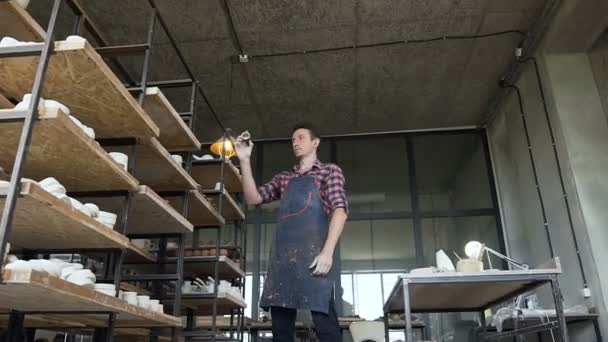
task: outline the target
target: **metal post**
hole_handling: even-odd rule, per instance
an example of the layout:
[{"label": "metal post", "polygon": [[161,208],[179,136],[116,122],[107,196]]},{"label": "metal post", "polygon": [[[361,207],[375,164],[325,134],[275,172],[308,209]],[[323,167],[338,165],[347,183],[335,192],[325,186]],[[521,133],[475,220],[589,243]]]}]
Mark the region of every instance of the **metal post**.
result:
[{"label": "metal post", "polygon": [[21,342],[23,339],[23,335],[25,315],[24,313],[16,311],[11,311],[9,316],[8,331],[6,341],[9,342]]},{"label": "metal post", "polygon": [[[483,310],[479,313],[480,317],[481,331],[482,336],[486,336],[485,335],[487,332],[487,324],[484,310]],[[479,334],[477,334],[477,340],[479,340]]]},{"label": "metal post", "polygon": [[114,274],[115,296],[119,297],[120,288],[122,271],[122,265],[126,254],[126,250],[124,249],[119,250],[121,251],[116,252],[115,256],[116,256],[114,267]]},{"label": "metal post", "polygon": [[199,85],[197,81],[193,81],[191,87],[191,92],[190,105],[189,107],[191,115],[188,121],[188,126],[192,131],[195,127],[195,119],[196,115],[195,114],[196,103],[198,92],[197,94],[197,89]]},{"label": "metal post", "polygon": [[412,332],[412,324],[411,309],[410,302],[409,285],[409,281],[406,279],[402,279],[403,287],[404,312],[405,316],[405,327],[404,331],[405,335],[405,342],[414,342]]},{"label": "metal post", "polygon": [[386,342],[390,341],[389,338],[389,312],[385,310],[383,319],[384,323],[384,328],[385,340]]},{"label": "metal post", "polygon": [[147,82],[149,70],[150,58],[152,48],[154,33],[154,29],[157,16],[157,10],[154,6],[152,9],[151,17],[148,29],[147,43],[148,45],[144,57],[143,67],[141,81],[141,92],[138,100],[140,105],[143,105],[144,100],[146,93]]},{"label": "metal post", "polygon": [[568,342],[569,339],[566,322],[563,310],[562,294],[558,282],[557,275],[552,275],[550,283],[553,297],[555,305],[556,316],[559,329],[560,340],[558,341],[564,342]]},{"label": "metal post", "polygon": [[[37,110],[47,69],[49,59],[54,47],[53,39],[56,22],[61,2],[61,0],[55,0],[52,10],[47,32],[47,36],[45,40],[33,84],[32,95],[32,99],[27,110],[17,150],[14,164],[11,176],[9,189],[0,221],[0,258],[3,258],[7,250],[7,244],[10,239],[13,218],[17,200],[21,187],[21,183],[22,169],[25,164],[35,118],[37,117]],[[2,280],[0,273],[0,281]]]},{"label": "metal post", "polygon": [[82,23],[83,19],[83,15],[81,14],[77,15],[76,14],[76,19],[74,25],[72,29],[72,34],[75,35],[80,35],[81,31]]},{"label": "metal post", "polygon": [[408,164],[410,194],[411,198],[411,207],[413,215],[414,238],[415,242],[416,262],[417,268],[424,264],[424,254],[422,232],[422,220],[420,214],[419,195],[417,185],[416,168],[414,146],[412,139],[406,135],[405,139]]},{"label": "metal post", "polygon": [[177,257],[177,263],[176,267],[178,276],[175,287],[174,310],[174,316],[179,317],[181,316],[181,289],[183,281],[183,275],[184,261],[185,249],[184,242],[185,244],[184,234],[180,234],[177,239],[178,246]]}]

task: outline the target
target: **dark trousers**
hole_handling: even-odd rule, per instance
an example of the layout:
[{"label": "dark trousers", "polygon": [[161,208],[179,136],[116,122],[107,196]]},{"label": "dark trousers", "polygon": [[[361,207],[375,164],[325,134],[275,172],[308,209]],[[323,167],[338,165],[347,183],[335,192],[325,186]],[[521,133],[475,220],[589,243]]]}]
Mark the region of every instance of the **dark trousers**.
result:
[{"label": "dark trousers", "polygon": [[[341,330],[338,323],[338,319],[333,298],[330,302],[328,314],[312,311],[311,313],[317,336],[321,342],[342,342]],[[295,326],[297,310],[293,309],[278,307],[271,307],[272,324],[273,342],[294,342]]]}]

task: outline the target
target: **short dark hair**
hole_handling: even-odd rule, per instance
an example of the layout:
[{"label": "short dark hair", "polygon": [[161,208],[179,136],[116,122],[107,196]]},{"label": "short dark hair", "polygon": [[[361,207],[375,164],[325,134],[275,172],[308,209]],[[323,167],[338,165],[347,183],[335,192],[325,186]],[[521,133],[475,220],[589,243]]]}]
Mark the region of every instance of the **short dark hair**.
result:
[{"label": "short dark hair", "polygon": [[310,133],[311,139],[319,139],[320,137],[318,133],[317,132],[316,127],[312,124],[308,122],[302,122],[295,125],[294,126],[292,130],[292,136],[296,130],[301,129],[305,129],[309,131]]}]

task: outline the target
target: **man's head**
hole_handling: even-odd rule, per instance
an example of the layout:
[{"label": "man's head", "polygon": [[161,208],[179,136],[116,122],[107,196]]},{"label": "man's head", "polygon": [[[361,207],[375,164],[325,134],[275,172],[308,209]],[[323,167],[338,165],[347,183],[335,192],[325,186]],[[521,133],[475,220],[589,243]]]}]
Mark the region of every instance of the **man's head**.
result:
[{"label": "man's head", "polygon": [[295,156],[300,159],[304,157],[308,156],[314,153],[315,155],[318,147],[320,143],[320,139],[313,125],[309,123],[301,123],[296,125],[295,125],[292,131],[292,146]]}]

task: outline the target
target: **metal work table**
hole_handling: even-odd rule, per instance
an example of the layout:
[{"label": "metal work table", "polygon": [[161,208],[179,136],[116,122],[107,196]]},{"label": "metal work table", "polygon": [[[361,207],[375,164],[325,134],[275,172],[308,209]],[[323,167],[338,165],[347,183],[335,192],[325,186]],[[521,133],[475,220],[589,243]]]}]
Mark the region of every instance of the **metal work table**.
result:
[{"label": "metal work table", "polygon": [[[540,330],[558,329],[559,333],[556,337],[557,341],[568,342],[567,328],[563,310],[562,297],[557,278],[561,271],[561,266],[557,257],[549,266],[538,269],[510,271],[490,271],[474,273],[461,273],[455,272],[424,275],[406,275],[399,278],[384,306],[385,327],[388,320],[388,314],[404,312],[405,316],[405,342],[413,342],[411,313],[470,312],[476,312],[480,314],[483,330],[478,336],[481,341],[488,341],[536,332]],[[491,333],[487,331],[484,312],[487,309],[546,284],[551,286],[556,312],[556,320],[502,333]],[[384,330],[388,342],[388,329]]]}]

